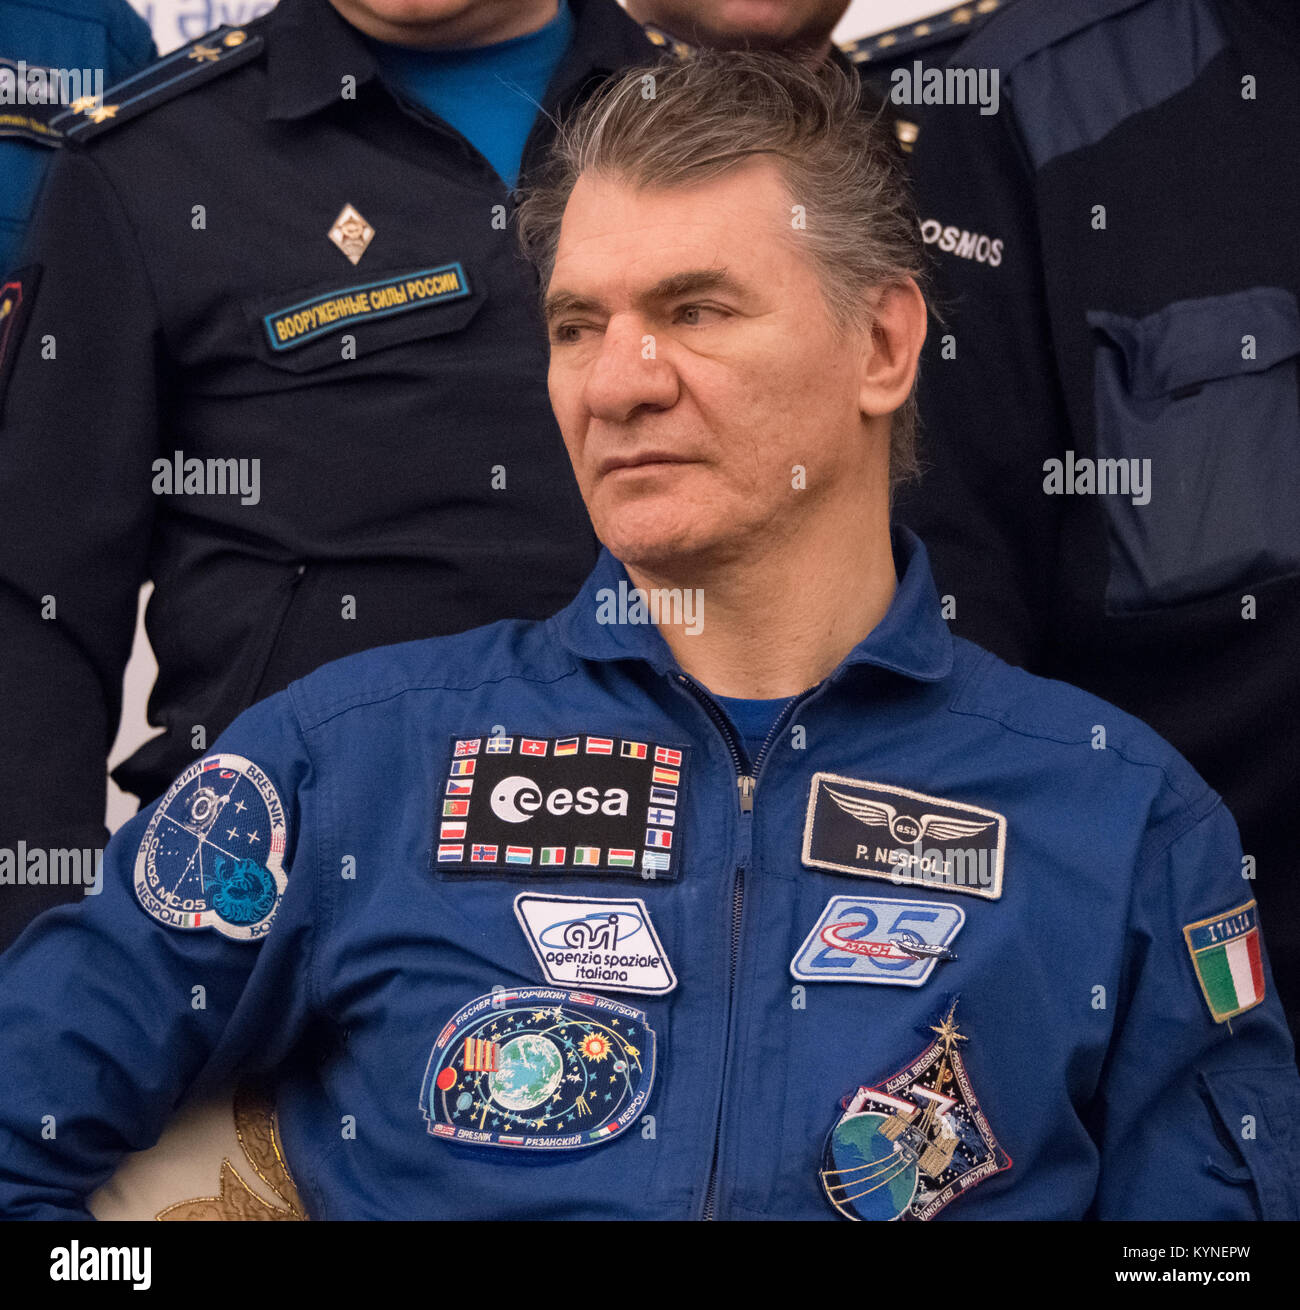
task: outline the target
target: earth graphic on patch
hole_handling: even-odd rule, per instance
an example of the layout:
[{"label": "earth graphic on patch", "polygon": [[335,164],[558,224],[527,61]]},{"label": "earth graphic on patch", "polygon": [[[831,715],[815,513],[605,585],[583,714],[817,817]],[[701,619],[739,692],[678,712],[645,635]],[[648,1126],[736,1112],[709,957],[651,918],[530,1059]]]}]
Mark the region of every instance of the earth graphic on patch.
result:
[{"label": "earth graphic on patch", "polygon": [[538,1034],[525,1034],[509,1040],[499,1049],[500,1068],[488,1077],[492,1099],[508,1110],[519,1111],[530,1109],[544,1101],[554,1092],[563,1074],[563,1061],[559,1050],[549,1038]]},{"label": "earth graphic on patch", "polygon": [[865,1113],[846,1117],[834,1129],[830,1144],[833,1185],[828,1189],[832,1199],[864,1220],[889,1221],[901,1215],[913,1199],[918,1179],[917,1168],[910,1155],[879,1131],[887,1123],[884,1115]]}]

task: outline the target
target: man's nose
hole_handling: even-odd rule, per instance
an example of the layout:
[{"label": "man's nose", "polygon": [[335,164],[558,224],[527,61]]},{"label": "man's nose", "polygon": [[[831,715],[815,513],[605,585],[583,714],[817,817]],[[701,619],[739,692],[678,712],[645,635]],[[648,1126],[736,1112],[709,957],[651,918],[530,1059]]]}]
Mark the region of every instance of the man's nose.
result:
[{"label": "man's nose", "polygon": [[586,405],[592,415],[611,422],[628,422],[641,408],[664,409],[671,407],[678,398],[677,376],[670,364],[658,357],[658,344],[642,318],[633,314],[616,314],[608,320],[601,341],[600,349],[590,368],[584,390]]}]

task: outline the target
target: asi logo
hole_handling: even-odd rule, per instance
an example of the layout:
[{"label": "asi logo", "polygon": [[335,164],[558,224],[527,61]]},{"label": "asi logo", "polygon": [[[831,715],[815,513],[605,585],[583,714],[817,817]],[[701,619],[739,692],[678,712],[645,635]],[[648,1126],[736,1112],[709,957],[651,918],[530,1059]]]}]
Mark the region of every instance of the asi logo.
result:
[{"label": "asi logo", "polygon": [[668,993],[677,982],[643,900],[576,897],[520,893],[515,900],[515,914],[547,981],[560,985],[597,986],[603,989],[657,995]]},{"label": "asi logo", "polygon": [[595,786],[583,786],[575,789],[557,788],[545,795],[531,778],[513,774],[499,782],[491,793],[490,806],[493,813],[502,820],[515,824],[526,822],[544,807],[547,813],[557,816],[569,814],[593,815],[599,812],[612,816],[622,816],[628,813],[628,792],[620,788],[609,788],[603,794]]}]

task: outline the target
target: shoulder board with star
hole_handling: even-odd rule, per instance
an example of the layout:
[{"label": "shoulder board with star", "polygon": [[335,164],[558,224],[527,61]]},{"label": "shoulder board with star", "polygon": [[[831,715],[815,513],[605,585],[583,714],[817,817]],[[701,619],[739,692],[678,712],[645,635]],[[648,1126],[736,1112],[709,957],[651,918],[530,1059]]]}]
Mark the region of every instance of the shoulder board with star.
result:
[{"label": "shoulder board with star", "polygon": [[869,65],[881,61],[893,62],[905,56],[911,58],[934,47],[954,45],[968,37],[996,12],[1007,7],[1013,0],[968,0],[927,18],[841,44],[840,49],[852,63]]},{"label": "shoulder board with star", "polygon": [[642,23],[643,31],[651,43],[670,53],[678,60],[683,60],[695,53],[696,48],[661,28],[649,23]]},{"label": "shoulder board with star", "polygon": [[202,85],[225,72],[258,56],[264,45],[263,38],[238,27],[229,26],[218,29],[164,57],[138,73],[107,89],[101,98],[84,95],[52,120],[51,126],[60,132],[65,141],[85,141],[187,91]]}]

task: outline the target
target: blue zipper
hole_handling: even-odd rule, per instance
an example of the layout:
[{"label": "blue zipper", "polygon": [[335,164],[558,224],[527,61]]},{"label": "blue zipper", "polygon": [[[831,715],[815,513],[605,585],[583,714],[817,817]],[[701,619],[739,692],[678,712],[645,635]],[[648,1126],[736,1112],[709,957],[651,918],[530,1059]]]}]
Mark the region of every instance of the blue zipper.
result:
[{"label": "blue zipper", "polygon": [[819,690],[821,685],[791,699],[781,711],[751,764],[725,715],[705,688],[684,673],[675,674],[678,681],[704,708],[726,742],[736,768],[742,839],[739,858],[734,872],[730,940],[729,975],[723,1048],[723,1066],[709,1173],[701,1215],[702,1220],[715,1219],[718,1168],[727,1084],[727,1069],[732,1037],[732,1023],[745,893],[745,873],[752,856],[752,815],[759,771],[772,743],[784,728],[794,710]]}]

